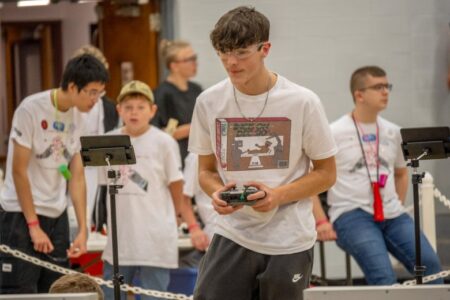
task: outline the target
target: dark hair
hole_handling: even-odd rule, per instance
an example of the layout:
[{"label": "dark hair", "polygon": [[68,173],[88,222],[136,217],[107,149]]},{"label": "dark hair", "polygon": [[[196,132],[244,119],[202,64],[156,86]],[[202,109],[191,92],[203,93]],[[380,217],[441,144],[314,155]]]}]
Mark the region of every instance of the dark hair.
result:
[{"label": "dark hair", "polygon": [[79,91],[80,90],[90,83],[95,82],[106,83],[108,80],[108,73],[106,69],[102,63],[97,59],[93,56],[88,54],[84,54],[73,58],[68,62],[65,68],[62,78],[61,84],[61,88],[66,91],[70,82],[74,83],[77,87]]},{"label": "dark hair", "polygon": [[54,282],[49,289],[49,293],[86,293],[90,292],[97,293],[99,300],[104,300],[104,294],[98,283],[93,279],[86,275],[79,273],[74,273],[72,274],[67,274],[61,277]]},{"label": "dark hair", "polygon": [[256,10],[252,7],[240,6],[228,12],[219,19],[210,35],[211,42],[214,48],[219,51],[224,52],[240,48],[244,48],[250,45],[258,43],[269,41],[270,22],[266,16]]},{"label": "dark hair", "polygon": [[377,66],[365,66],[360,68],[359,68],[353,72],[353,73],[350,80],[350,89],[353,99],[354,97],[354,92],[363,88],[364,88],[365,80],[368,74],[374,77],[384,77],[386,76],[386,72],[381,68]]}]

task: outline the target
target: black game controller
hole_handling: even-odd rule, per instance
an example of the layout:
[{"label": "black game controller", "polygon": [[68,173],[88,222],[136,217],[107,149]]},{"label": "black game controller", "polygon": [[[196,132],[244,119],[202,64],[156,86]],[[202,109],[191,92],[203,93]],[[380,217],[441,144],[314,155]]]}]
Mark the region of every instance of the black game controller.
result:
[{"label": "black game controller", "polygon": [[220,193],[220,195],[221,199],[227,202],[228,204],[233,206],[238,205],[253,205],[258,201],[256,200],[247,200],[247,196],[258,192],[259,190],[257,188],[250,186],[245,186],[242,188],[237,188],[235,187],[229,190]]}]

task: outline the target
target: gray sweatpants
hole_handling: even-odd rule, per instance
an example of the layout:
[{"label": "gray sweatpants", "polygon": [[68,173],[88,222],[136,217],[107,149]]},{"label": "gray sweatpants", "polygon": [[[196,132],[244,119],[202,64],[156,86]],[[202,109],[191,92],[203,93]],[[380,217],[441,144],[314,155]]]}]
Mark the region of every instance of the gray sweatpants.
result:
[{"label": "gray sweatpants", "polygon": [[194,294],[194,300],[303,300],[303,290],[308,287],[312,270],[313,258],[313,248],[299,253],[284,255],[264,255],[245,248],[222,236],[216,234],[213,239],[207,252],[200,262],[198,276]]}]

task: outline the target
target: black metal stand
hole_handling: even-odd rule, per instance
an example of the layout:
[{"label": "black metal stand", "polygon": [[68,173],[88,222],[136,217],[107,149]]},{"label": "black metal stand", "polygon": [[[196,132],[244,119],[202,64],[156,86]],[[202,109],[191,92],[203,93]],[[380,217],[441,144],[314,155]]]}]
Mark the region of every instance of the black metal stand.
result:
[{"label": "black metal stand", "polygon": [[120,286],[124,281],[123,276],[119,274],[118,242],[117,233],[116,195],[119,189],[124,186],[118,185],[117,181],[120,176],[120,173],[112,169],[110,165],[121,165],[136,164],[136,159],[129,135],[105,135],[103,136],[84,136],[80,137],[81,146],[81,152],[82,161],[84,166],[108,166],[108,184],[110,196],[111,216],[111,228],[113,259],[113,270],[114,300],[120,300]]},{"label": "black metal stand", "polygon": [[113,262],[113,269],[114,299],[116,300],[120,300],[120,285],[124,283],[124,276],[119,274],[118,244],[117,236],[117,232],[116,201],[115,196],[118,192],[118,190],[124,186],[115,184],[117,180],[119,175],[113,170],[108,170],[108,178],[113,180],[113,184],[109,186],[110,199],[111,213],[111,230],[112,240]]},{"label": "black metal stand", "polygon": [[[426,267],[422,265],[421,256],[421,251],[420,228],[420,219],[419,196],[419,184],[421,183],[425,173],[418,174],[417,169],[419,166],[419,158],[417,159],[412,159],[408,165],[413,168],[412,180],[413,188],[414,215],[415,233],[415,243],[416,263],[414,268],[416,280],[417,284],[423,284],[423,278],[426,268]],[[422,154],[426,156],[426,153]]]},{"label": "black metal stand", "polygon": [[414,269],[417,284],[423,284],[423,277],[425,273],[426,267],[422,265],[421,254],[420,227],[419,189],[419,184],[421,184],[425,173],[419,174],[417,170],[419,166],[419,160],[444,159],[450,156],[450,127],[425,127],[423,128],[404,128],[400,130],[402,141],[401,147],[405,160],[411,159],[408,165],[413,169],[412,178],[414,202],[415,243],[416,261]]}]

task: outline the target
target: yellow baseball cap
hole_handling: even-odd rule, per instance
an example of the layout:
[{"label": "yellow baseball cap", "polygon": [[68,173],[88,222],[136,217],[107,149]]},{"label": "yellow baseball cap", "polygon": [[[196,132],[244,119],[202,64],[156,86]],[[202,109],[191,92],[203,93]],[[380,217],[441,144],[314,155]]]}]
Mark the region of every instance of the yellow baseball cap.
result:
[{"label": "yellow baseball cap", "polygon": [[144,96],[148,99],[150,103],[154,103],[154,97],[152,92],[149,86],[143,82],[138,80],[132,80],[123,86],[117,99],[117,102],[120,103],[127,95],[134,94],[140,94]]}]

